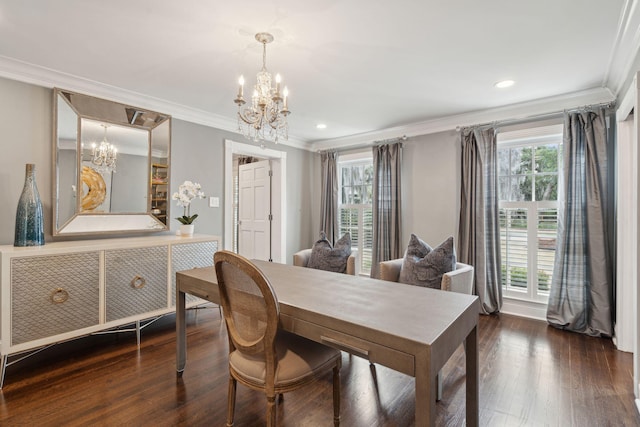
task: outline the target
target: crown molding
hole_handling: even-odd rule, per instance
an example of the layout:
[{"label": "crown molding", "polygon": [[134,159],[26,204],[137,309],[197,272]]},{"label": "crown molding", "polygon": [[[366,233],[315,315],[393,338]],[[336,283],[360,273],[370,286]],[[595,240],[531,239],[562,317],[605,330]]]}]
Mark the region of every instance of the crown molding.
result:
[{"label": "crown molding", "polygon": [[[213,113],[154,97],[51,69],[0,55],[0,77],[49,88],[57,87],[129,105],[169,114],[174,118],[234,133],[239,135],[237,121]],[[306,142],[291,136],[288,141],[280,141],[279,144],[285,145],[301,149],[308,149]]]},{"label": "crown molding", "polygon": [[612,47],[611,54],[605,76],[603,80],[603,85],[612,88],[614,94],[619,95],[631,82],[640,64],[640,7],[639,0],[625,0],[619,20],[615,39]]},{"label": "crown molding", "polygon": [[[405,136],[410,137],[452,130],[458,127],[496,121],[524,119],[533,116],[591,104],[614,101],[616,97],[609,88],[603,87],[511,105],[427,120],[420,122],[339,138],[309,142],[293,137],[278,143],[284,145],[313,152],[321,150],[344,148],[373,144],[377,141]],[[239,135],[236,121],[213,113],[116,87],[70,74],[61,72],[0,55],[0,76],[6,78],[49,88],[58,87],[101,98],[162,112],[178,119],[230,132]],[[636,4],[636,0],[629,0],[630,3]]]},{"label": "crown molding", "polygon": [[616,98],[608,88],[596,88],[577,92],[494,108],[433,119],[417,123],[335,139],[316,141],[311,144],[311,150],[315,151],[331,149],[346,149],[353,147],[372,145],[377,141],[405,136],[411,137],[453,130],[460,127],[470,126],[497,121],[505,121],[533,119],[537,116],[593,104],[613,102]]}]

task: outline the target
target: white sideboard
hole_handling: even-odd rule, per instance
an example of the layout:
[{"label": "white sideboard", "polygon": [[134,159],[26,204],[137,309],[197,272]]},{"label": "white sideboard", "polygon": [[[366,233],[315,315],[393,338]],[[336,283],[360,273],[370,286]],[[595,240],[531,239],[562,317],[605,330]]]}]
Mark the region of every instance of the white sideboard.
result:
[{"label": "white sideboard", "polygon": [[[0,303],[0,389],[2,387],[9,356],[42,348],[55,343],[136,323],[136,329],[139,341],[140,321],[155,318],[175,311],[175,271],[213,265],[213,253],[221,246],[218,236],[198,235],[187,237],[168,235],[144,237],[57,242],[35,247],[0,246],[0,274],[1,280]],[[191,307],[205,301],[192,297],[188,302]]]}]

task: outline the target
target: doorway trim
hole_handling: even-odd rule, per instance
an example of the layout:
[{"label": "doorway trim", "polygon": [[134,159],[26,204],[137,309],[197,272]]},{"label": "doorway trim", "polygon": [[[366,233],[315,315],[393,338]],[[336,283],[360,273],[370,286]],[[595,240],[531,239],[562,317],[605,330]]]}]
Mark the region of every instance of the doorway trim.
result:
[{"label": "doorway trim", "polygon": [[[233,167],[233,155],[236,154],[259,157],[272,160],[279,164],[279,179],[273,181],[273,190],[279,192],[279,197],[272,196],[272,200],[279,201],[280,220],[273,219],[273,231],[274,235],[279,235],[279,239],[275,239],[272,248],[274,262],[286,263],[286,156],[286,152],[261,147],[249,144],[241,143],[231,140],[225,139],[224,169],[225,173],[224,192],[224,237],[223,246],[225,250],[232,250],[233,216],[233,179],[232,175]],[[277,212],[276,208],[273,212]]]}]

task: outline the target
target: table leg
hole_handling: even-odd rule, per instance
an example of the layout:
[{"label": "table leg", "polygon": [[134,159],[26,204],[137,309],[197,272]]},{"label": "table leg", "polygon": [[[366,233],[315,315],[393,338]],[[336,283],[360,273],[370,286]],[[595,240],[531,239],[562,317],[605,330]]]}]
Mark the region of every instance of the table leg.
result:
[{"label": "table leg", "polygon": [[478,336],[477,326],[475,326],[466,338],[465,341],[466,367],[466,425],[470,427],[477,427],[479,424],[479,368],[477,342]]},{"label": "table leg", "polygon": [[178,375],[181,375],[184,370],[186,362],[186,323],[185,318],[186,314],[185,305],[185,293],[179,290],[179,283],[176,286],[176,351],[176,367]]},{"label": "table leg", "polygon": [[415,387],[415,427],[431,426],[435,426],[436,414],[436,400],[435,396],[436,388],[436,373],[431,371],[430,361],[423,359],[416,358]]}]

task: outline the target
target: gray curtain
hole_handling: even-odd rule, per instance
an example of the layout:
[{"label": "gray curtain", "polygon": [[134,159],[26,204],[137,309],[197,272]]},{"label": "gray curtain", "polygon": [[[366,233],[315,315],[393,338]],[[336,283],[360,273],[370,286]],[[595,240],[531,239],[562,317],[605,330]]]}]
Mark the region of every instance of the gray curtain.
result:
[{"label": "gray curtain", "polygon": [[554,269],[547,312],[547,320],[553,326],[595,336],[612,336],[612,314],[613,272],[609,238],[612,234],[609,210],[613,202],[613,192],[608,191],[613,167],[609,168],[606,120],[604,110],[565,114],[563,149],[564,157],[564,196],[558,215],[558,235]]},{"label": "gray curtain", "polygon": [[501,264],[498,201],[497,172],[497,142],[495,128],[483,129],[474,128],[461,131],[462,157],[461,195],[458,243],[458,260],[474,266],[475,282],[475,292],[479,297],[481,304],[481,313],[488,314],[498,312],[502,306],[502,288],[500,282],[500,268]]},{"label": "gray curtain", "polygon": [[401,246],[401,175],[402,153],[402,142],[373,147],[373,164],[374,168],[373,187],[373,243],[371,277],[379,278],[379,262],[403,257]]},{"label": "gray curtain", "polygon": [[338,195],[337,155],[337,152],[323,152],[321,155],[321,172],[322,176],[321,193],[321,231],[325,232],[327,240],[333,245],[339,238]]}]

